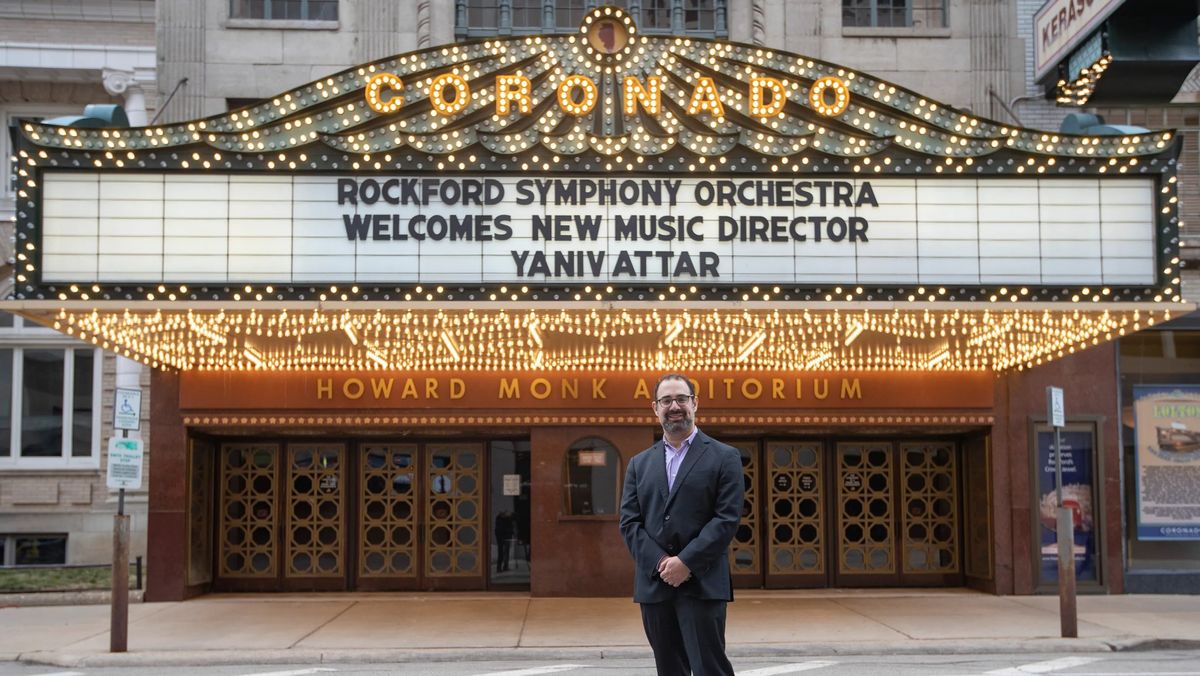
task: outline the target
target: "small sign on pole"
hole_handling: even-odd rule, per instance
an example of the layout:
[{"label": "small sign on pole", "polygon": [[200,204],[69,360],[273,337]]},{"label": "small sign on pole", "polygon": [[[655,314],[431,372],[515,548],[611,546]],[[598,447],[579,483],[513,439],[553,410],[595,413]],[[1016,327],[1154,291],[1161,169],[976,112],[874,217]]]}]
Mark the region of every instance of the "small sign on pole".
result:
[{"label": "small sign on pole", "polygon": [[[128,626],[128,558],[130,525],[129,516],[124,514],[125,489],[140,489],[142,485],[144,449],[142,440],[121,437],[110,439],[108,447],[107,478],[107,488],[118,490],[118,509],[114,519],[110,628],[110,652],[125,652],[127,648]],[[140,392],[136,391],[138,397],[134,401],[140,400]],[[133,420],[136,429],[136,415]]]},{"label": "small sign on pole", "polygon": [[140,426],[141,390],[137,389],[116,388],[114,402],[114,429],[121,430],[138,430]]},{"label": "small sign on pole", "polygon": [[142,484],[142,471],[144,452],[143,441],[139,439],[127,438],[111,438],[108,446],[107,487],[111,489],[140,489]]},{"label": "small sign on pole", "polygon": [[1063,394],[1062,388],[1051,386],[1047,386],[1048,416],[1051,426],[1057,428],[1065,427],[1065,420]]},{"label": "small sign on pole", "polygon": [[1056,519],[1056,532],[1058,561],[1061,635],[1066,638],[1074,638],[1078,637],[1074,546],[1073,515],[1071,509],[1064,506],[1063,499],[1062,456],[1060,433],[1065,424],[1065,410],[1062,388],[1047,386],[1048,417],[1054,432],[1054,441],[1053,452],[1055,463],[1056,493],[1057,502]]}]

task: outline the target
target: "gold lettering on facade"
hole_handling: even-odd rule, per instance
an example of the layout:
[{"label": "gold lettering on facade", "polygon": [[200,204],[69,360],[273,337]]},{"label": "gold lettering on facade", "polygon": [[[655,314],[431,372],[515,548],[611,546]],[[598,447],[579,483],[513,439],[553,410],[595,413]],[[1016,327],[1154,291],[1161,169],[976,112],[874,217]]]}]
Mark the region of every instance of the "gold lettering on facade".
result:
[{"label": "gold lettering on facade", "polygon": [[862,399],[862,394],[860,381],[857,377],[853,379],[842,379],[840,399]]},{"label": "gold lettering on facade", "polygon": [[639,378],[633,397],[635,399],[642,399],[649,400],[652,398],[647,381],[643,378]]},{"label": "gold lettering on facade", "polygon": [[529,388],[531,396],[539,400],[544,400],[548,398],[552,390],[552,385],[546,378],[535,378],[530,384]]},{"label": "gold lettering on facade", "polygon": [[785,395],[784,390],[785,384],[783,380],[779,378],[772,378],[772,399],[784,399]]},{"label": "gold lettering on facade", "polygon": [[520,399],[520,393],[519,382],[517,378],[501,378],[499,385],[499,390],[498,397],[501,399]]},{"label": "gold lettering on facade", "polygon": [[802,383],[801,379],[798,378],[794,380],[795,385],[795,400],[802,400],[803,396]]},{"label": "gold lettering on facade", "polygon": [[606,393],[604,391],[604,387],[607,381],[607,378],[594,378],[592,381],[592,400],[601,399],[607,399]]},{"label": "gold lettering on facade", "polygon": [[365,391],[365,386],[362,380],[357,378],[350,378],[343,382],[342,390],[345,397],[349,399],[356,400],[362,397]]},{"label": "gold lettering on facade", "polygon": [[440,398],[438,392],[438,381],[433,378],[425,378],[425,399],[436,399]]},{"label": "gold lettering on facade", "polygon": [[725,378],[721,380],[725,386],[725,398],[730,400],[733,396],[733,390],[734,378]]},{"label": "gold lettering on facade", "polygon": [[579,382],[578,378],[570,379],[565,378],[560,380],[560,397],[563,399],[578,399],[578,390]]},{"label": "gold lettering on facade", "polygon": [[462,399],[465,395],[465,383],[462,379],[456,378],[450,378],[450,399],[453,400]]},{"label": "gold lettering on facade", "polygon": [[401,399],[407,399],[409,398],[418,399],[418,391],[415,383],[412,378],[406,378],[403,390],[401,395]]},{"label": "gold lettering on facade", "polygon": [[372,392],[374,399],[390,399],[394,383],[394,379],[390,378],[386,379],[381,379],[371,378],[371,384]]},{"label": "gold lettering on facade", "polygon": [[763,387],[762,382],[755,378],[750,378],[743,381],[741,385],[741,392],[744,397],[751,400],[756,400],[762,395]]},{"label": "gold lettering on facade", "polygon": [[317,378],[317,399],[333,399],[333,382],[332,378]]},{"label": "gold lettering on facade", "polygon": [[826,377],[822,379],[813,379],[813,393],[816,399],[823,400],[827,398],[829,393],[829,381]]}]

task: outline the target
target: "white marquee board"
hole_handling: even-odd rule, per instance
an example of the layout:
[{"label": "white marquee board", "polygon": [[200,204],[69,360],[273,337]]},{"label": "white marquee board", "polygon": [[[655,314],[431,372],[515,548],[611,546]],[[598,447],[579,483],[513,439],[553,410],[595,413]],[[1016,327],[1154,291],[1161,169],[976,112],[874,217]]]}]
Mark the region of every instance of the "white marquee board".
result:
[{"label": "white marquee board", "polygon": [[[1146,285],[1155,284],[1155,207],[1153,178],[935,178],[795,177],[761,180],[789,183],[829,180],[851,186],[860,199],[867,183],[873,199],[853,205],[772,206],[769,199],[723,206],[697,203],[717,181],[744,182],[745,177],[655,178],[613,175],[434,177],[441,181],[492,180],[503,186],[503,196],[496,204],[463,206],[432,199],[423,204],[339,203],[339,181],[413,179],[405,176],[191,174],[46,171],[43,182],[41,270],[43,282],[222,284],[427,283],[628,283],[769,284]],[[678,195],[673,204],[625,205],[519,204],[520,186],[552,178],[562,181],[671,181]],[[391,240],[413,217],[489,216],[508,215],[509,238],[478,240]],[[618,240],[616,219],[635,215],[701,218],[685,241]],[[784,239],[777,241],[721,240],[722,225],[750,216],[782,218]],[[814,241],[812,218],[865,221],[859,240]],[[364,231],[365,239],[348,235],[347,219],[377,214],[397,225]],[[535,237],[535,218],[568,217],[570,236]],[[697,266],[704,252],[710,271],[720,276],[671,276],[685,251]],[[554,276],[555,254],[575,254],[579,275]],[[594,239],[579,239],[574,216],[598,218]],[[617,269],[620,256],[628,258],[643,250],[646,270]],[[547,262],[551,276],[530,266],[535,257]],[[800,216],[808,219],[793,232],[787,226]]]}]

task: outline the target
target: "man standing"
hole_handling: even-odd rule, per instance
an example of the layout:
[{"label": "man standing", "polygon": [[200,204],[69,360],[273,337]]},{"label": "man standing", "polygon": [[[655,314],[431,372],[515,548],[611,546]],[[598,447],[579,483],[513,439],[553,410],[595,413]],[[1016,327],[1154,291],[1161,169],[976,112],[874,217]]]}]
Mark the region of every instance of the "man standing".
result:
[{"label": "man standing", "polygon": [[637,455],[629,462],[622,496],[620,529],[635,562],[635,602],[641,604],[643,623],[660,676],[698,676],[733,675],[733,669],[725,653],[726,604],[733,599],[728,552],[740,519],[744,493],[740,452],[701,433],[694,424],[697,401],[692,383],[684,375],[666,374],[657,382],[652,406],[664,432],[663,440]]}]

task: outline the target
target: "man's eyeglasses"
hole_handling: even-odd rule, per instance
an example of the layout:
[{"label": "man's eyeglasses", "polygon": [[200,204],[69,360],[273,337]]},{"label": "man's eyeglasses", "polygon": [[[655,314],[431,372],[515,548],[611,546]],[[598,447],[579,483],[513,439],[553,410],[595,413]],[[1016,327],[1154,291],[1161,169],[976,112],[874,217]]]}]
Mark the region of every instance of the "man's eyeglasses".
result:
[{"label": "man's eyeglasses", "polygon": [[682,407],[695,398],[695,395],[677,395],[675,396],[665,396],[657,399],[655,402],[659,407],[666,408],[668,407],[673,403]]}]

